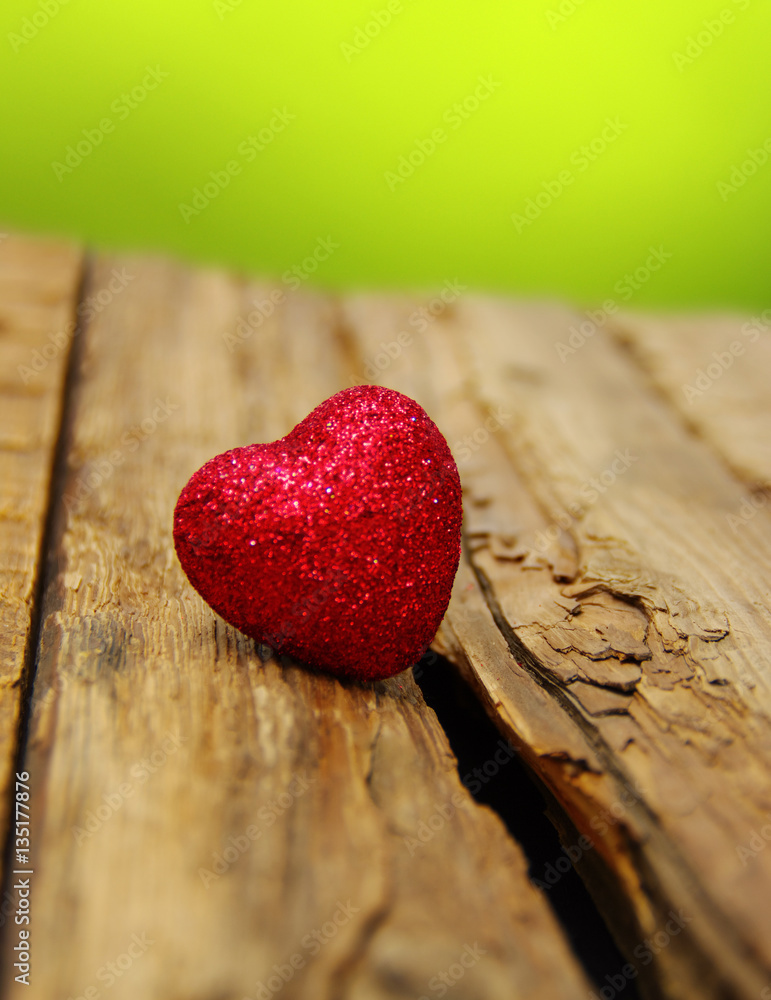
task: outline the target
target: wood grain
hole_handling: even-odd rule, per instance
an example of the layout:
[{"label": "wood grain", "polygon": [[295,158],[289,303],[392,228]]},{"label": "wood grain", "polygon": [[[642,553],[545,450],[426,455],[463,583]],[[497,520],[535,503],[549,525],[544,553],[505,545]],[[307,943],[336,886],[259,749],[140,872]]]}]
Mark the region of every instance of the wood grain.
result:
[{"label": "wood grain", "polygon": [[17,750],[20,710],[26,686],[35,613],[35,600],[51,480],[83,256],[76,247],[53,241],[39,241],[14,235],[0,234],[0,550],[2,557],[0,564],[0,808],[0,829],[7,830],[11,772]]},{"label": "wood grain", "polygon": [[[556,348],[577,320],[566,308],[463,297],[443,311],[384,369],[380,381],[414,395],[439,422],[455,449],[464,485],[466,555],[439,639],[479,692],[494,719],[553,793],[563,837],[650,997],[757,997],[771,980],[771,833],[768,821],[771,802],[771,626],[767,612],[771,595],[771,511],[760,510],[733,532],[728,518],[740,511],[746,489],[708,445],[694,438],[627,352],[600,334],[563,363]],[[368,357],[410,325],[416,303],[356,296],[346,303],[345,322],[353,353]],[[545,886],[558,872],[533,872]]]},{"label": "wood grain", "polygon": [[[455,1000],[585,998],[591,989],[548,905],[553,887],[574,861],[620,944],[643,996],[668,1000],[755,1000],[771,982],[771,625],[771,506],[759,502],[769,484],[768,337],[740,317],[622,317],[572,352],[560,351],[577,319],[567,308],[461,295],[449,282],[440,296],[322,296],[145,258],[98,259],[80,307],[87,316],[68,399],[65,473],[57,483],[26,759],[33,792],[33,985],[14,986],[7,933],[3,996],[231,1000],[279,994],[286,1000],[390,1000],[438,996],[438,976],[451,975]],[[171,545],[171,513],[181,486],[206,459],[227,448],[280,437],[322,400],[344,386],[373,379],[414,396],[436,420],[454,451],[464,486],[464,551],[450,608],[433,646],[451,658],[516,753],[543,785],[564,850],[528,880],[526,859],[494,813],[476,804],[460,780],[446,736],[409,672],[377,685],[342,684],[253,644],[217,618],[187,585]],[[2,530],[12,570],[2,581],[14,617],[3,621],[5,776],[13,756],[20,689],[64,379],[64,354],[21,389],[12,372],[73,309],[80,253],[18,242],[0,282],[5,420]],[[722,370],[698,396],[681,390],[713,362]],[[735,341],[748,343],[729,366],[715,359]]]},{"label": "wood grain", "polygon": [[[732,470],[753,490],[771,490],[771,309],[754,316],[712,315],[677,317],[628,314],[615,318],[609,329],[623,345],[627,347],[692,430],[710,444]],[[749,494],[750,507],[765,503],[763,497],[756,498]]]},{"label": "wood grain", "polygon": [[[527,879],[525,858],[494,813],[476,804],[460,781],[446,737],[409,673],[374,685],[344,684],[288,661],[280,663],[215,617],[186,582],[172,550],[171,515],[178,492],[194,469],[220,450],[282,435],[317,403],[345,384],[347,358],[337,302],[160,262],[102,259],[94,267],[92,290],[125,269],[132,280],[85,329],[72,402],[72,433],[54,533],[59,570],[46,589],[26,767],[31,772],[35,877],[33,885],[34,972],[31,987],[14,986],[6,964],[7,997],[95,996],[219,1000],[280,994],[287,1000],[389,1000],[437,995],[434,977],[450,974],[456,999],[582,998],[590,989],[543,896]],[[272,292],[277,304],[269,320],[255,322],[236,345],[225,339]]]}]

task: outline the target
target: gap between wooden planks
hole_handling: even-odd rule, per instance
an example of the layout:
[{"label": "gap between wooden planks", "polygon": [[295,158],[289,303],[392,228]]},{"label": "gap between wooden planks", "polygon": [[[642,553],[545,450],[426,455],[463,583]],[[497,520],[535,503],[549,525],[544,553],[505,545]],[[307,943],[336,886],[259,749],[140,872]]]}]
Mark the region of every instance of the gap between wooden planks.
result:
[{"label": "gap between wooden planks", "polygon": [[[590,989],[542,895],[528,882],[524,857],[493,812],[477,806],[462,786],[444,734],[409,674],[372,686],[346,685],[301,667],[260,660],[253,644],[217,619],[187,585],[173,552],[170,530],[175,497],[192,471],[211,455],[239,443],[282,435],[320,399],[341,387],[336,308],[321,298],[292,297],[244,354],[228,353],[221,338],[267,289],[158,262],[107,260],[96,263],[85,295],[104,289],[115,269],[132,280],[79,336],[69,414],[65,474],[58,485],[54,572],[46,584],[28,747],[24,761],[33,791],[33,974],[30,988],[12,982],[12,933],[6,935],[5,995],[48,998],[108,990],[110,997],[187,998],[256,997],[275,975],[291,976],[280,995],[291,998],[423,996],[451,969],[464,972],[457,996],[571,998]],[[428,844],[410,848],[407,842],[438,809],[452,817]]]},{"label": "gap between wooden planks", "polygon": [[[97,291],[123,266],[134,277],[82,336],[71,409],[72,431],[55,532],[55,572],[46,586],[28,757],[34,791],[36,990],[83,991],[137,933],[155,941],[111,989],[110,996],[247,996],[347,899],[359,910],[283,990],[283,996],[420,996],[473,937],[487,952],[455,987],[457,997],[586,996],[586,985],[541,895],[528,884],[522,855],[487,810],[475,806],[460,786],[444,735],[408,675],[368,688],[340,684],[301,668],[261,662],[250,643],[216,620],[185,583],[170,547],[169,522],[175,496],[191,471],[218,450],[281,436],[322,399],[350,382],[406,324],[417,302],[405,297],[287,295],[274,316],[230,352],[221,337],[274,288],[157,262],[100,260],[89,286]],[[448,309],[393,360],[381,380],[421,401],[455,447],[464,483],[466,549],[451,607],[437,641],[472,682],[491,714],[562,807],[557,821],[567,846],[587,844],[578,865],[652,997],[756,997],[771,980],[770,853],[760,848],[769,810],[769,514],[765,509],[730,529],[747,493],[729,456],[664,403],[629,353],[601,334],[561,364],[554,347],[575,319],[568,310],[467,297]],[[402,839],[453,794],[465,803],[425,850],[411,856]],[[199,871],[251,826],[262,834],[207,889]],[[132,789],[107,821],[82,837],[82,819],[123,783]],[[269,828],[262,829],[259,809],[308,783]],[[122,460],[90,491],[87,476],[122,448]],[[142,419],[158,425],[142,440]]]},{"label": "gap between wooden planks", "polygon": [[[764,851],[771,804],[769,713],[771,652],[771,542],[769,509],[761,508],[734,532],[731,519],[742,510],[750,488],[730,474],[723,454],[686,428],[624,351],[601,332],[562,364],[556,345],[565,341],[576,317],[562,307],[465,298],[429,328],[386,372],[388,384],[416,396],[466,455],[460,464],[464,487],[466,554],[440,636],[505,732],[523,742],[523,754],[565,809],[568,847],[590,838],[579,867],[637,966],[654,967],[656,996],[757,996],[771,979],[771,851]],[[399,329],[411,309],[390,299],[358,298],[344,303],[345,324],[354,352],[367,356],[387,330]],[[673,912],[686,924],[669,936]]]},{"label": "gap between wooden planks", "polygon": [[[0,829],[7,830],[19,725],[29,677],[29,661],[34,652],[37,621],[36,590],[39,586],[54,455],[61,422],[68,354],[72,338],[82,266],[82,250],[70,244],[23,239],[2,233],[0,237],[0,554],[0,592],[2,599],[0,606]],[[5,899],[0,911],[7,920]],[[48,338],[51,333],[60,335],[55,341]]]}]

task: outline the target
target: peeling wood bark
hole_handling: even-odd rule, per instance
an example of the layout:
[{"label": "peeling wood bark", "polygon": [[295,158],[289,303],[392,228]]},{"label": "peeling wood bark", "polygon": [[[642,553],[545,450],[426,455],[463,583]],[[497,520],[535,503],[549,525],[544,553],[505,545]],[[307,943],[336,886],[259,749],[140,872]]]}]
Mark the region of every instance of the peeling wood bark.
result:
[{"label": "peeling wood bark", "polygon": [[[71,403],[66,475],[58,487],[52,534],[55,573],[45,588],[27,760],[32,777],[34,976],[26,997],[76,996],[105,987],[105,970],[134,943],[141,952],[109,986],[110,995],[216,1000],[257,996],[259,983],[290,969],[281,997],[371,1000],[432,995],[431,980],[468,954],[477,956],[452,991],[457,1000],[583,997],[591,990],[548,906],[550,872],[532,872],[544,888],[531,885],[522,852],[490,810],[475,804],[461,784],[447,739],[409,672],[377,685],[342,684],[290,661],[279,662],[217,618],[188,586],[172,552],[171,514],[179,489],[200,463],[226,448],[280,437],[334,390],[372,377],[417,399],[438,423],[455,452],[464,486],[464,551],[450,608],[434,644],[456,663],[493,719],[546,789],[550,816],[638,975],[645,997],[755,1000],[771,982],[771,728],[771,510],[761,507],[734,526],[750,486],[768,484],[766,369],[731,366],[689,414],[675,397],[701,341],[710,349],[739,322],[629,320],[559,360],[574,317],[566,308],[465,297],[427,321],[416,296],[321,296],[143,259],[103,258],[85,294],[105,288],[114,270],[130,276],[84,332]],[[41,421],[38,478],[16,592],[27,612],[10,624],[13,656],[25,645],[56,420],[63,368],[45,392],[13,409],[17,444]],[[61,269],[77,273],[77,251],[57,251],[44,266],[18,244],[11,285],[0,276],[0,316],[10,294],[24,297],[13,328],[38,338],[67,297]],[[5,996],[23,995],[11,982],[11,935],[5,934]],[[735,376],[744,382],[747,403],[715,391]],[[273,293],[277,305],[267,319],[246,320]],[[18,677],[19,659],[3,661]]]},{"label": "peeling wood bark", "polygon": [[0,816],[0,829],[7,830],[11,774],[15,760],[23,694],[29,679],[27,672],[36,609],[35,602],[55,447],[58,435],[71,337],[66,331],[74,316],[83,255],[77,248],[60,242],[32,240],[13,235],[0,240],[0,550],[2,557],[0,564]]},{"label": "peeling wood bark", "polygon": [[[317,403],[347,383],[336,302],[158,262],[104,258],[96,264],[89,292],[104,286],[113,268],[126,269],[132,280],[86,328],[72,402],[72,433],[54,533],[60,571],[46,590],[27,759],[32,788],[34,974],[31,987],[13,986],[6,936],[5,995],[46,999],[105,988],[110,964],[135,944],[131,967],[109,984],[110,997],[210,999],[259,996],[259,985],[284,972],[286,1000],[409,998],[432,994],[432,979],[467,958],[453,995],[476,1000],[576,998],[590,989],[543,895],[528,881],[524,857],[491,810],[476,805],[460,781],[445,735],[409,673],[372,686],[347,685],[288,661],[280,663],[214,616],[185,581],[171,546],[171,515],[178,492],[194,469],[220,450],[283,435]],[[223,338],[271,291],[281,292],[279,307],[230,351]]]},{"label": "peeling wood bark", "polygon": [[[561,364],[554,345],[567,340],[574,316],[561,307],[466,298],[435,321],[389,367],[382,380],[422,401],[454,444],[464,484],[466,555],[439,638],[486,702],[488,710],[559,802],[568,848],[587,836],[581,870],[652,997],[756,997],[771,980],[771,853],[765,850],[771,804],[771,625],[767,611],[771,594],[771,510],[761,510],[733,533],[727,519],[741,507],[745,490],[708,446],[693,437],[628,355],[601,333]],[[355,352],[371,357],[385,331],[405,329],[414,303],[354,296],[344,309]],[[667,934],[671,913],[681,914],[683,926]],[[645,945],[658,934],[664,948]]]}]

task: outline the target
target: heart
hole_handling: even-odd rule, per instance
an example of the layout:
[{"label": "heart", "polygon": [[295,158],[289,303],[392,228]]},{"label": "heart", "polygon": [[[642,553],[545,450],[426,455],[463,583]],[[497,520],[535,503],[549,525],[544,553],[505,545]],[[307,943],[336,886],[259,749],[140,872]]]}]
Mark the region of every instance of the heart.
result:
[{"label": "heart", "polygon": [[193,587],[221,617],[258,642],[336,675],[370,681],[391,676],[416,663],[431,642],[447,607],[460,556],[461,488],[457,468],[444,437],[419,404],[395,390],[367,385],[343,390],[322,403],[281,440],[236,448],[214,457],[193,474],[179,496],[174,513],[174,543],[180,563]]}]

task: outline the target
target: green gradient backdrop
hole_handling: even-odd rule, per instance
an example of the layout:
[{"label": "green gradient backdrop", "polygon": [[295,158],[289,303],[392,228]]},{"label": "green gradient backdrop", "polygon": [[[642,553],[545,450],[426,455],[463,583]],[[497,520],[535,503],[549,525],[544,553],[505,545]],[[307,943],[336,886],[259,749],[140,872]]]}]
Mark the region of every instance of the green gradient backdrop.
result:
[{"label": "green gradient backdrop", "polygon": [[[276,275],[306,258],[320,236],[340,244],[310,279],[320,285],[429,287],[455,277],[471,287],[567,297],[585,304],[619,296],[617,283],[645,262],[649,246],[661,246],[673,257],[634,293],[634,304],[768,306],[771,250],[771,162],[747,165],[734,192],[717,186],[771,136],[771,4],[766,0],[654,0],[637,5],[610,0],[450,3],[433,0],[390,0],[390,20],[363,46],[364,28],[389,2],[263,3],[256,0],[136,0],[128,4],[89,0],[5,0],[0,15],[2,109],[0,113],[0,226],[81,236],[100,246],[150,249]],[[184,221],[180,207],[234,158],[242,169],[200,214]],[[511,218],[566,168],[574,179],[530,225],[517,227]],[[71,173],[57,175],[54,165],[107,116],[114,127]],[[446,137],[404,183],[388,186],[387,176],[437,129]],[[248,162],[238,151],[240,144],[268,126],[276,108],[296,117]],[[500,84],[457,128],[449,108],[473,94],[481,76]],[[627,126],[584,170],[580,149],[600,135],[608,117]],[[127,114],[120,97],[141,84],[149,64],[169,75]]]}]

